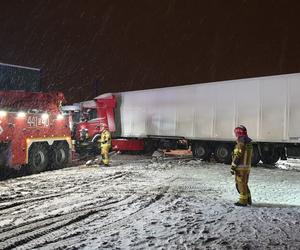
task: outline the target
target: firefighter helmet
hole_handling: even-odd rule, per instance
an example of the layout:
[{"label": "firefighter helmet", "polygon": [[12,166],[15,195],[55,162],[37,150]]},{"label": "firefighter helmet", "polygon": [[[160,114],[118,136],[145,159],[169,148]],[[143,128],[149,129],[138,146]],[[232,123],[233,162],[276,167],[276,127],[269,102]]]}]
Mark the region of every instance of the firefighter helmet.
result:
[{"label": "firefighter helmet", "polygon": [[241,125],[240,125],[234,129],[235,136],[238,138],[242,136],[247,136],[247,130],[245,126]]}]

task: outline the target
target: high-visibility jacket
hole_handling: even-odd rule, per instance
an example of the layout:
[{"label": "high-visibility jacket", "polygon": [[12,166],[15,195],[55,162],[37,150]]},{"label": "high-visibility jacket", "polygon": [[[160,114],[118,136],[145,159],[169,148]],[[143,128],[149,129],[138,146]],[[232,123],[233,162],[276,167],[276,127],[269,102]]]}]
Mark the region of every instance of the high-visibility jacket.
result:
[{"label": "high-visibility jacket", "polygon": [[233,153],[232,164],[230,164],[234,167],[249,168],[251,167],[251,162],[253,150],[252,140],[247,136],[242,136],[237,139],[235,147]]},{"label": "high-visibility jacket", "polygon": [[111,135],[109,131],[110,130],[104,129],[101,134],[100,141],[99,139],[100,144],[100,148],[102,159],[103,164],[108,166],[110,161],[109,158],[109,153],[111,146]]},{"label": "high-visibility jacket", "polygon": [[104,145],[106,145],[110,147],[111,145],[111,133],[108,131],[110,130],[104,129],[101,134],[100,141],[100,148]]}]

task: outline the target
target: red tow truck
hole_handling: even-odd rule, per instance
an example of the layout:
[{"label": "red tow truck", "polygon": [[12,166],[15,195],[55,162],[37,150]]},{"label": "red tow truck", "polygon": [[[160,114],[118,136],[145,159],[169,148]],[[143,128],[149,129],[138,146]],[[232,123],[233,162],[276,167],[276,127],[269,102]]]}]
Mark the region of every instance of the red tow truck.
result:
[{"label": "red tow truck", "polygon": [[[25,67],[21,66],[4,64],[0,63],[0,174],[8,168],[12,168],[18,170],[23,168],[30,173],[38,173],[46,170],[62,168],[72,161],[74,155],[72,150],[74,145],[77,153],[90,156],[99,154],[98,141],[101,131],[101,124],[106,124],[111,132],[116,132],[116,127],[114,116],[114,109],[116,105],[116,101],[114,95],[104,95],[89,102],[81,102],[80,108],[70,109],[66,106],[62,107],[64,100],[63,94],[58,92],[41,92],[40,83],[40,73],[39,69]],[[141,151],[144,147],[144,141],[139,139],[130,139],[116,138],[112,140],[113,150],[120,151]]]},{"label": "red tow truck", "polygon": [[41,172],[47,169],[55,169],[64,167],[71,159],[71,151],[72,147],[71,134],[69,126],[69,119],[61,113],[60,108],[61,104],[64,100],[63,93],[47,93],[39,92],[40,88],[39,84],[40,73],[38,69],[24,67],[14,65],[0,64],[0,171],[5,171],[6,168],[13,168],[18,170],[22,167],[26,168],[30,173],[36,173]]},{"label": "red tow truck", "polygon": [[26,166],[27,170],[32,173],[37,173],[49,169],[55,169],[64,167],[71,159],[71,152],[72,144],[68,117],[63,116],[60,112],[58,104],[63,101],[63,95],[60,93],[46,93],[36,92],[14,91],[0,91],[0,164],[1,168],[10,167],[18,169],[22,166]]}]

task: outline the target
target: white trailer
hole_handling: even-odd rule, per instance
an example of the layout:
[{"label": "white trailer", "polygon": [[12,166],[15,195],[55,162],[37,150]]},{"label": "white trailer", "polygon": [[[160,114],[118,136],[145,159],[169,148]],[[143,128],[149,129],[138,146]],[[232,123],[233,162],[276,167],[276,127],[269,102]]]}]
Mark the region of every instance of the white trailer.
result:
[{"label": "white trailer", "polygon": [[229,162],[234,140],[233,130],[237,125],[241,124],[247,127],[249,135],[257,145],[253,160],[254,164],[261,159],[266,163],[273,163],[277,161],[287,147],[292,154],[297,154],[300,138],[300,73],[283,75],[215,82],[146,90],[125,92],[113,94],[117,97],[116,124],[119,136],[126,138],[150,138],[158,140],[186,139],[191,143],[194,154],[201,158],[209,158],[212,152],[220,162]]}]

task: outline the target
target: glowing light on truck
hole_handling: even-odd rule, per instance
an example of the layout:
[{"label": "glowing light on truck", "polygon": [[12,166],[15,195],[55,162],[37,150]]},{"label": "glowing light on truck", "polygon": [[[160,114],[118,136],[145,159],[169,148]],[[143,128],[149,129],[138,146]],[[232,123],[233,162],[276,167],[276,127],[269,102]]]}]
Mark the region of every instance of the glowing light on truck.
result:
[{"label": "glowing light on truck", "polygon": [[57,120],[61,120],[65,117],[61,114],[58,114],[57,116]]},{"label": "glowing light on truck", "polygon": [[43,113],[41,117],[42,117],[43,120],[45,120],[49,118],[49,114],[45,113]]},{"label": "glowing light on truck", "polygon": [[7,113],[6,111],[0,110],[0,119],[2,117],[6,117]]},{"label": "glowing light on truck", "polygon": [[26,117],[26,113],[21,111],[22,112],[18,112],[17,114],[17,118],[25,118]]}]

